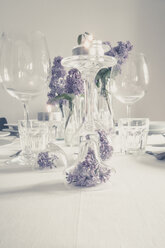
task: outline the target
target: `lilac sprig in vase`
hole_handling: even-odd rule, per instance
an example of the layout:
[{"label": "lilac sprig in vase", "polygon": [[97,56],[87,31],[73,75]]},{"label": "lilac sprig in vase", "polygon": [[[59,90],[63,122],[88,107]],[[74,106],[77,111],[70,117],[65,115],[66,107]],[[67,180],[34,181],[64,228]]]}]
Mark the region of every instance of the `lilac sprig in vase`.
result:
[{"label": "lilac sprig in vase", "polygon": [[69,185],[86,188],[96,186],[106,182],[110,180],[111,176],[114,171],[114,169],[108,167],[100,161],[98,145],[96,141],[93,137],[93,135],[87,135],[84,141],[84,137],[83,136],[81,141],[79,155],[77,160],[75,164],[67,169],[66,172],[66,180]]},{"label": "lilac sprig in vase", "polygon": [[106,132],[103,130],[100,129],[96,132],[98,132],[99,138],[99,147],[100,157],[102,161],[104,161],[108,160],[112,157],[113,151],[113,146],[111,145],[109,139],[108,141],[108,136]]},{"label": "lilac sprig in vase", "polygon": [[37,155],[35,169],[39,169],[43,171],[50,171],[54,169],[55,169],[56,172],[62,172],[66,169],[68,165],[68,161],[67,156],[63,150],[63,149],[56,145],[52,143],[49,143],[46,149],[42,151]]},{"label": "lilac sprig in vase", "polygon": [[48,102],[46,103],[53,105],[58,105],[61,111],[62,115],[62,116],[65,120],[64,128],[64,137],[66,145],[73,145],[75,144],[74,139],[75,141],[75,137],[73,138],[74,134],[79,126],[81,122],[83,117],[81,105],[82,105],[84,92],[84,82],[78,69],[74,68],[67,70],[65,70],[61,63],[63,57],[59,56],[55,57],[53,62],[51,80],[49,86],[50,90],[48,94]]},{"label": "lilac sprig in vase", "polygon": [[[115,124],[114,114],[112,104],[112,99],[110,87],[110,82],[111,74],[112,67],[104,67],[106,68],[101,68],[96,75],[95,79],[95,83],[97,91],[98,113],[99,117],[98,117],[102,123],[102,124],[107,123],[110,128],[113,128]],[[117,63],[114,67],[119,74],[122,70],[122,66],[126,61],[129,56],[129,52],[132,50],[133,46],[129,41],[124,42],[120,41],[118,43],[117,41],[117,46],[112,47],[110,43],[111,42],[103,42],[103,44],[109,47],[108,51],[104,53],[107,57],[108,56],[116,58],[117,62]],[[106,130],[108,130],[106,126]],[[114,77],[114,72],[113,75]]]}]

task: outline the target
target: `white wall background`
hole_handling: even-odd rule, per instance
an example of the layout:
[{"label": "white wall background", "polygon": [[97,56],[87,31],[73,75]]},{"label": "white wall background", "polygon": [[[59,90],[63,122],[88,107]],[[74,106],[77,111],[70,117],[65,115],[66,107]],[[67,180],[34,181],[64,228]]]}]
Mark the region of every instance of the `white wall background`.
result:
[{"label": "white wall background", "polygon": [[[148,117],[152,120],[165,120],[165,0],[74,0],[0,0],[0,32],[4,31],[22,29],[30,31],[33,30],[41,30],[46,35],[50,53],[51,59],[58,55],[66,56],[71,54],[71,48],[75,45],[78,34],[88,31],[93,33],[97,39],[108,40],[114,44],[120,40],[124,41],[129,40],[133,43],[137,51],[143,52],[147,56],[150,70],[150,84],[147,95],[140,101],[133,106],[133,116],[140,117]],[[18,101],[6,93],[0,85],[0,116],[6,116],[11,123],[23,118],[23,109]],[[31,118],[35,116],[37,112],[46,110],[46,91],[42,95],[32,101],[30,105]],[[125,108],[120,102],[115,101],[114,106],[117,117],[125,116],[126,113]]]}]

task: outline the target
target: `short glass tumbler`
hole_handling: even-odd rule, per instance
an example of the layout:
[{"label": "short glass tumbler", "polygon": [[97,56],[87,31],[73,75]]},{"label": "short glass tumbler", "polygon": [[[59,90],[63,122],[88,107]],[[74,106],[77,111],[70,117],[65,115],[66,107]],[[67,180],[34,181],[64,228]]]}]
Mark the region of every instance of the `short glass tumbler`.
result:
[{"label": "short glass tumbler", "polygon": [[19,121],[18,122],[18,128],[20,137],[20,141],[22,150],[24,156],[28,156],[33,155],[43,150],[47,147],[48,143],[48,126],[47,122],[40,121],[36,120],[29,120],[28,122],[25,120],[21,120]]},{"label": "short glass tumbler", "polygon": [[149,127],[149,119],[145,118],[123,118],[119,120],[119,134],[121,145],[121,153],[128,154],[140,154],[145,152],[145,148],[146,146],[148,133]]}]

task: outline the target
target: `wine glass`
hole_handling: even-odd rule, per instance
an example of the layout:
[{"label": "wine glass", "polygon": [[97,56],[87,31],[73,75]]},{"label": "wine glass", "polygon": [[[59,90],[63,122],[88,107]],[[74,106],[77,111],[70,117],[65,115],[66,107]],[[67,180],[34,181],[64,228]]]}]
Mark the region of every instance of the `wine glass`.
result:
[{"label": "wine glass", "polygon": [[29,101],[34,97],[38,95],[42,92],[48,77],[50,69],[50,62],[48,50],[46,40],[44,35],[40,31],[36,31],[29,34],[23,33],[2,33],[1,38],[0,74],[2,79],[5,90],[12,96],[16,98],[21,101],[24,107],[24,118],[28,121],[29,117],[29,113],[28,109]]},{"label": "wine glass", "polygon": [[25,149],[22,154],[21,160],[23,160],[23,163],[26,164],[26,155],[30,157],[28,146],[28,136],[29,138],[28,126],[30,129],[29,115],[28,106],[30,100],[34,97],[39,95],[43,90],[46,84],[50,71],[50,63],[49,54],[45,37],[40,31],[36,31],[28,34],[26,33],[2,33],[1,37],[0,62],[0,74],[4,88],[10,95],[16,98],[22,102],[24,109],[24,118],[26,122],[27,145]]},{"label": "wine glass", "polygon": [[121,102],[127,105],[127,118],[131,117],[131,105],[143,98],[146,93],[148,84],[149,82],[149,75],[147,63],[144,54],[140,53],[130,53],[124,63],[121,65],[118,64],[112,68],[111,75],[110,83],[111,87],[111,91],[115,98],[119,100]]}]

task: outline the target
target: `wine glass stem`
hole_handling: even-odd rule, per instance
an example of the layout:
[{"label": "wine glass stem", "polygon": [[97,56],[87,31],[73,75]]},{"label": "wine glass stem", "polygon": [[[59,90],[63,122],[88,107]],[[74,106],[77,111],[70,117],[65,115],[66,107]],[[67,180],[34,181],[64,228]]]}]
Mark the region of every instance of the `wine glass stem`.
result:
[{"label": "wine glass stem", "polygon": [[24,113],[24,120],[26,120],[28,124],[29,120],[29,106],[28,101],[24,102],[23,101]]},{"label": "wine glass stem", "polygon": [[24,119],[26,124],[25,125],[25,134],[26,132],[25,138],[25,142],[24,140],[25,144],[24,151],[23,150],[24,156],[28,156],[30,159],[29,154],[30,154],[29,145],[29,130],[30,126],[29,115],[29,101],[25,101],[23,102],[24,112]]},{"label": "wine glass stem", "polygon": [[131,116],[131,105],[127,104],[127,118],[130,118]]}]

